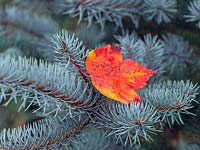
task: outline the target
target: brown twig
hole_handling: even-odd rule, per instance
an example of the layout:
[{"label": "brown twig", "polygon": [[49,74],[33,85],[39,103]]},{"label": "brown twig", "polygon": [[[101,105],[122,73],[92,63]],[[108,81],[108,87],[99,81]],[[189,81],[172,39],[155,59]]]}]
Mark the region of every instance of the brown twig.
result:
[{"label": "brown twig", "polygon": [[144,120],[141,120],[137,121],[133,124],[141,126],[145,124],[145,121]]},{"label": "brown twig", "polygon": [[67,54],[70,58],[70,61],[73,66],[77,69],[82,76],[86,83],[87,82],[88,83],[89,82],[87,78],[90,76],[86,74],[76,62],[72,55],[71,55],[70,51],[68,47],[64,41],[62,41],[62,44],[63,48]]},{"label": "brown twig", "polygon": [[9,82],[9,79],[7,77],[3,78],[5,77],[0,77],[0,82],[1,80],[5,82],[6,81],[8,83],[16,83],[20,86],[29,87],[38,91],[44,93],[49,96],[53,98],[57,98],[61,101],[68,104],[69,106],[73,107],[77,107],[81,105],[82,106],[77,109],[82,110],[84,110],[84,108],[87,108],[88,110],[88,106],[83,105],[83,102],[76,102],[75,103],[76,99],[70,97],[59,92],[55,90],[55,91],[50,89],[46,86],[41,85],[39,84],[35,84],[31,81],[18,81],[14,80],[16,81],[10,80]]},{"label": "brown twig", "polygon": [[175,105],[167,106],[155,106],[156,109],[161,110],[169,110],[176,109],[180,109],[185,106],[185,104],[177,103]]}]

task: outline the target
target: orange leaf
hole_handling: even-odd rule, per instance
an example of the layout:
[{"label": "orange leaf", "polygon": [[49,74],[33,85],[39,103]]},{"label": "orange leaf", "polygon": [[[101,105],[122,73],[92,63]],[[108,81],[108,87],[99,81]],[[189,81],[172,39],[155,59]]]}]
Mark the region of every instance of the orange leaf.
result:
[{"label": "orange leaf", "polygon": [[146,68],[140,64],[130,59],[126,59],[124,60],[122,59],[122,55],[121,48],[117,46],[107,45],[107,46],[94,49],[94,50],[90,51],[87,57],[85,62],[86,68],[90,75],[92,83],[97,90],[107,97],[120,102],[124,103],[128,103],[138,101],[136,102],[141,102],[141,98],[140,97],[136,92],[135,90],[144,87],[151,76],[157,72]]}]

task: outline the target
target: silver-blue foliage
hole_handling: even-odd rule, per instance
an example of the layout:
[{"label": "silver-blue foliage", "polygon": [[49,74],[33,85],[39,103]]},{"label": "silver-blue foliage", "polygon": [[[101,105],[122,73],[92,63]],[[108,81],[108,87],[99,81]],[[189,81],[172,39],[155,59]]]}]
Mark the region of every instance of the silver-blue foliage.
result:
[{"label": "silver-blue foliage", "polygon": [[[24,107],[27,109],[32,105],[38,106],[37,111],[41,112],[46,115],[51,114],[57,115],[59,113],[64,113],[67,117],[72,116],[76,114],[80,114],[84,110],[95,109],[92,107],[98,98],[98,94],[94,94],[94,89],[89,87],[89,85],[83,81],[81,77],[72,73],[71,73],[56,65],[48,64],[41,61],[39,63],[33,59],[27,60],[24,58],[12,58],[8,56],[0,56],[0,71],[0,82],[1,86],[0,99],[2,101],[9,97],[9,98],[5,103],[6,106],[10,101],[15,100],[20,96],[22,103],[19,108],[20,109]],[[81,111],[77,112],[78,107]]]},{"label": "silver-blue foliage", "polygon": [[[59,31],[59,27],[57,23],[49,17],[47,16],[40,16],[36,14],[34,14],[29,10],[24,9],[15,7],[5,7],[0,9],[0,27],[4,32],[5,33],[0,35],[0,44],[2,42],[0,49],[4,50],[11,47],[16,47],[21,49],[23,48],[24,53],[29,56],[32,55],[30,56],[38,57],[38,56],[40,52],[40,57],[44,57],[46,58],[51,56],[50,51],[46,51],[47,45],[47,37],[54,33],[58,32]],[[6,42],[1,41],[5,39]]]},{"label": "silver-blue foliage", "polygon": [[11,1],[11,4],[8,4],[12,6],[17,6],[19,8],[28,8],[30,11],[39,13],[40,14],[49,14],[56,13],[52,10],[56,9],[56,7],[55,2],[56,4],[58,0],[41,0],[43,1],[39,0],[25,0],[27,1],[21,0],[14,0],[16,1]]},{"label": "silver-blue foliage", "polygon": [[24,56],[25,55],[23,51],[21,49],[17,48],[9,48],[5,50],[4,53],[5,55],[16,56]]},{"label": "silver-blue foliage", "polygon": [[46,16],[41,17],[41,16],[36,15],[32,14],[29,10],[24,9],[20,9],[16,7],[6,7],[5,9],[1,9],[0,12],[0,25],[7,26],[19,27],[19,29],[21,28],[25,28],[25,30],[26,30],[33,33],[34,34],[38,34],[38,36],[42,34],[41,33],[45,35],[46,34],[50,35],[56,32],[58,32],[59,28],[58,24],[55,22],[50,18]]},{"label": "silver-blue foliage", "polygon": [[[38,61],[34,59],[26,59],[21,57],[15,58],[8,56],[0,55],[0,102],[7,106],[13,100],[17,102],[20,98],[21,102],[19,109],[23,108],[27,109],[34,105],[38,108],[34,111],[46,116],[49,115],[54,115],[59,118],[73,117],[77,116],[81,119],[89,115],[95,125],[100,127],[106,130],[107,136],[113,136],[125,146],[140,143],[141,138],[152,141],[151,134],[158,131],[155,125],[166,123],[170,125],[176,123],[183,123],[181,117],[181,113],[192,114],[187,110],[193,107],[191,103],[195,101],[198,87],[190,82],[176,81],[160,82],[156,84],[149,84],[149,86],[140,90],[139,93],[142,99],[142,103],[121,104],[104,97],[97,92],[92,86],[90,82],[86,82],[77,72],[77,67],[85,72],[84,61],[88,51],[83,44],[74,35],[70,35],[64,30],[59,33],[54,35],[52,39],[52,49],[58,56],[58,61],[61,66],[57,64],[48,64],[43,61]],[[182,48],[179,44],[171,42],[170,39],[164,37],[165,46],[156,36],[148,35],[144,36],[143,40],[138,37],[134,34],[126,34],[125,36],[117,37],[122,48],[124,55],[128,58],[133,58],[149,68],[163,72],[166,64],[162,59],[168,57],[166,47],[178,49],[182,52],[186,53],[184,43]],[[5,147],[13,144],[18,147],[23,147],[25,143],[18,143],[15,141],[21,138],[29,145],[29,139],[24,139],[34,131],[40,132],[38,139],[30,139],[36,144],[46,138],[42,136],[44,130],[51,133],[45,125],[40,128],[39,126],[30,127],[30,129],[22,133],[21,128],[17,131],[16,129],[8,132],[4,131],[1,136]],[[61,122],[61,127],[55,127],[56,133],[63,133],[63,125]],[[99,139],[99,142],[94,140],[95,144],[103,144],[106,139]],[[83,148],[85,142],[76,144]],[[130,49],[130,52],[125,52],[126,49]],[[6,142],[9,137],[10,141]],[[80,138],[76,137],[75,140]],[[190,55],[188,53],[184,55]]]},{"label": "silver-blue foliage", "polygon": [[154,126],[157,123],[159,123],[159,115],[158,117],[157,112],[152,106],[142,103],[143,104],[138,103],[122,104],[109,101],[104,103],[103,104],[100,109],[96,112],[97,120],[97,124],[99,124],[103,129],[104,127],[107,131],[107,136],[113,135],[116,137],[117,141],[121,142],[125,145],[132,145],[138,143],[140,144],[140,139],[141,137],[145,139],[146,140],[152,140],[150,134],[150,133],[154,133],[158,131]]},{"label": "silver-blue foliage", "polygon": [[171,21],[175,16],[176,12],[177,14],[176,4],[176,0],[145,0],[144,3],[144,8],[143,12],[145,17],[149,20],[153,20],[157,23],[159,24],[163,23],[167,23]]},{"label": "silver-blue foliage", "polygon": [[166,70],[167,74],[168,74],[174,77],[179,77],[179,79],[184,75],[184,71],[187,67],[188,64],[192,64],[191,56],[192,54],[192,50],[189,46],[189,43],[183,39],[183,37],[173,34],[169,33],[165,35],[163,35],[164,45],[164,60],[165,64],[164,66]]},{"label": "silver-blue foliage", "polygon": [[105,138],[104,134],[104,130],[102,130],[94,128],[86,128],[79,134],[75,136],[74,137],[73,141],[77,141],[73,143],[75,148],[76,146],[78,150],[99,150],[99,149],[103,150],[112,149],[112,147],[117,148],[117,147],[112,137]]},{"label": "silver-blue foliage", "polygon": [[196,25],[199,29],[200,27],[200,1],[198,0],[193,0],[188,7],[189,12],[190,14],[184,16],[186,19],[186,21],[191,22],[196,22]]},{"label": "silver-blue foliage", "polygon": [[199,150],[200,148],[200,142],[198,141],[197,143],[182,145],[181,144],[178,148],[178,150]]},{"label": "silver-blue foliage", "polygon": [[79,28],[76,29],[75,34],[79,39],[80,40],[82,40],[85,46],[86,44],[87,48],[94,49],[94,48],[99,46],[99,45],[102,41],[106,34],[105,34],[106,32],[105,31],[101,31],[101,30],[98,25],[94,24],[92,24],[89,28],[85,27],[88,25],[85,23],[81,23]]},{"label": "silver-blue foliage", "polygon": [[135,145],[132,147],[125,147],[121,145],[116,143],[114,138],[113,136],[105,137],[105,130],[94,128],[86,128],[79,134],[75,135],[73,141],[75,141],[77,142],[73,142],[74,147],[77,147],[78,150],[125,150],[123,149],[130,150],[144,150],[141,146],[137,145]]},{"label": "silver-blue foliage", "polygon": [[41,149],[48,149],[52,150],[59,149],[66,149],[71,145],[73,145],[72,137],[74,136],[76,129],[78,133],[79,131],[79,127],[81,123],[86,124],[86,120],[76,121],[78,120],[72,119],[62,119],[59,117],[55,118],[48,118],[41,120],[25,125],[21,127],[10,129],[4,129],[4,130],[0,132],[0,147],[4,149],[22,149],[26,150]]},{"label": "silver-blue foliage", "polygon": [[55,33],[51,39],[52,45],[51,43],[52,51],[56,54],[55,58],[59,65],[67,69],[72,72],[76,72],[80,71],[77,67],[83,71],[85,71],[85,67],[84,62],[86,57],[89,50],[87,50],[82,41],[78,41],[80,40],[73,34],[74,35],[70,35],[67,31],[63,30],[62,31],[56,34]]},{"label": "silver-blue foliage", "polygon": [[158,70],[157,74],[160,73],[160,74],[164,72],[164,66],[163,68],[164,61],[163,63],[164,53],[164,46],[163,42],[159,39],[158,38],[157,36],[153,36],[153,35],[148,34],[144,36],[144,40],[142,41],[141,42],[141,47],[144,52],[145,52],[145,56],[143,58],[143,64],[149,68],[156,70]]},{"label": "silver-blue foliage", "polygon": [[120,47],[121,45],[122,55],[123,53],[123,58],[127,58],[131,59],[136,60],[139,62],[142,62],[145,54],[143,50],[141,49],[140,44],[140,39],[136,33],[137,32],[133,32],[129,34],[127,30],[123,35],[117,36],[115,36],[115,38],[119,43]]},{"label": "silver-blue foliage", "polygon": [[130,58],[134,60],[151,69],[154,69],[158,71],[157,74],[157,76],[161,75],[165,70],[164,65],[164,45],[162,41],[156,36],[153,36],[149,34],[144,36],[144,38],[143,40],[140,38],[134,33],[130,34],[126,34],[122,36],[116,36],[116,38],[119,42],[119,43],[122,47],[122,51],[124,55],[125,58]]},{"label": "silver-blue foliage", "polygon": [[72,0],[65,0],[65,3],[63,3],[64,14],[70,14],[70,15],[75,17],[79,16],[79,22],[78,20],[79,24],[85,17],[86,15],[88,22],[88,26],[90,26],[93,21],[95,21],[99,24],[100,24],[102,28],[104,28],[105,22],[108,21],[112,22],[116,24],[116,26],[123,27],[122,19],[126,16],[130,18],[135,25],[138,26],[139,18],[138,14],[141,9],[142,5],[142,0]]},{"label": "silver-blue foliage", "polygon": [[164,122],[168,123],[170,126],[175,123],[179,123],[183,124],[183,122],[181,118],[181,113],[188,114],[193,114],[189,112],[189,109],[193,107],[191,103],[195,101],[196,96],[198,93],[198,88],[197,84],[193,84],[189,81],[183,82],[185,81],[168,81],[166,82],[162,82],[154,84],[151,84],[146,88],[140,90],[140,94],[144,102],[148,103],[153,106],[158,110],[159,116],[161,116],[161,121]]}]

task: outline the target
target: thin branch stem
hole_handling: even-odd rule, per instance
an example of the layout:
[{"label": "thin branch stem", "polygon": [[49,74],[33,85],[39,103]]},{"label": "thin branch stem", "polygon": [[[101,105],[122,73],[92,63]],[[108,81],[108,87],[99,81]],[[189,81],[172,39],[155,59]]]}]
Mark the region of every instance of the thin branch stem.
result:
[{"label": "thin branch stem", "polygon": [[167,106],[155,106],[156,109],[161,110],[169,110],[176,109],[180,109],[185,106],[185,104],[177,103],[175,105]]},{"label": "thin branch stem", "polygon": [[78,127],[73,128],[68,132],[55,138],[56,139],[52,139],[44,143],[38,144],[33,144],[32,146],[28,146],[19,148],[1,148],[0,146],[0,150],[28,150],[32,149],[45,148],[54,144],[58,142],[63,139],[66,139],[71,137],[78,132],[79,132],[89,124],[91,120],[92,119],[88,118],[82,122]]},{"label": "thin branch stem", "polygon": [[35,84],[31,81],[18,81],[14,80],[16,81],[11,80],[9,81],[10,80],[6,77],[0,77],[0,82],[3,81],[3,83],[17,83],[17,85],[27,87],[29,87],[39,92],[44,93],[48,96],[53,98],[57,98],[61,101],[68,104],[68,105],[72,107],[75,107],[82,106],[77,109],[81,110],[85,110],[83,109],[86,108],[88,109],[88,106],[83,105],[83,102],[74,102],[77,100],[57,91],[52,90],[50,89],[46,86],[41,85],[37,84]]},{"label": "thin branch stem", "polygon": [[14,22],[7,21],[4,21],[0,22],[1,27],[2,26],[6,26],[4,27],[10,26],[18,29],[28,33],[35,37],[39,39],[44,39],[45,38],[44,35],[37,33],[30,29],[26,28],[26,27],[21,25]]},{"label": "thin branch stem", "polygon": [[88,82],[88,79],[86,78],[90,78],[90,75],[86,74],[76,62],[71,54],[69,49],[68,48],[68,47],[64,41],[62,41],[63,48],[68,55],[69,55],[71,64],[77,69],[82,76],[85,81]]}]

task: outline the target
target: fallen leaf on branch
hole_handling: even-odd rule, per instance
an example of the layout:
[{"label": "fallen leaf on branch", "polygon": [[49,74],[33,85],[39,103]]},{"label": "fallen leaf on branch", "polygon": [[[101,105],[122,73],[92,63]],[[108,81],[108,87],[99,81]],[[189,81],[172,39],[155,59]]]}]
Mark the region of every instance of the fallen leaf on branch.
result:
[{"label": "fallen leaf on branch", "polygon": [[94,49],[94,50],[90,51],[87,57],[85,62],[86,68],[90,75],[92,83],[97,90],[105,96],[109,98],[120,102],[130,104],[128,103],[135,102],[141,102],[141,98],[140,97],[136,92],[135,90],[139,89],[145,86],[150,78],[150,77],[156,73],[156,70],[152,70],[148,69],[137,62],[134,61],[130,59],[127,59],[123,60],[122,55],[121,48],[118,46],[107,45],[107,46]]}]

